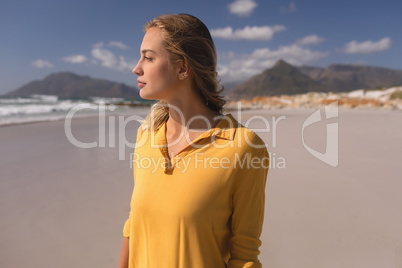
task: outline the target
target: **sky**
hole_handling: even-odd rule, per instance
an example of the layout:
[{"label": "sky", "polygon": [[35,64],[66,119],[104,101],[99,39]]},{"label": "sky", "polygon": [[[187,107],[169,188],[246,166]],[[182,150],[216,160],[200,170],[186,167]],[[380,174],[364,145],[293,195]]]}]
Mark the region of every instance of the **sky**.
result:
[{"label": "sky", "polygon": [[321,0],[273,0],[269,1],[257,0],[214,0],[184,1],[149,0],[145,1],[103,0],[0,0],[0,94],[16,89],[33,80],[41,80],[50,74],[65,71],[124,83],[135,86],[137,77],[130,72],[140,57],[139,49],[144,35],[143,26],[146,22],[164,13],[186,13],[194,15],[203,21],[211,31],[218,54],[218,72],[222,82],[235,82],[244,81],[268,68],[272,67],[278,59],[282,59],[296,66],[304,65],[326,67],[332,64],[359,64],[397,69],[402,69],[402,15],[402,1],[390,0],[375,1],[371,0],[360,1],[350,0],[325,1]]}]

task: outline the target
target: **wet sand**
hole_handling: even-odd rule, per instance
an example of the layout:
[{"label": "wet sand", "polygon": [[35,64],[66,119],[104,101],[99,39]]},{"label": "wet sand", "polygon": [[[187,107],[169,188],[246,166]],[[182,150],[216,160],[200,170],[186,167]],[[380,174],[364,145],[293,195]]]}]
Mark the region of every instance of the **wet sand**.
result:
[{"label": "wet sand", "polygon": [[[402,197],[400,193],[402,186],[402,167],[399,157],[402,152],[402,112],[376,111],[340,110],[339,117],[316,123],[305,129],[305,144],[318,151],[325,152],[326,123],[338,123],[339,133],[339,164],[335,167],[325,164],[310,154],[302,144],[302,123],[316,110],[296,109],[233,112],[229,111],[240,121],[256,131],[265,141],[271,154],[271,164],[266,191],[266,210],[260,259],[264,267],[298,268],[381,267],[402,267]],[[119,135],[123,135],[129,142],[134,142],[139,122],[132,121],[122,130],[118,130],[116,117],[114,135],[115,146],[111,147],[109,137],[109,120],[106,121],[105,147],[82,149],[71,144],[64,131],[64,121],[48,122],[0,127],[0,267],[117,267],[122,237],[122,228],[128,214],[133,181],[129,155],[133,150],[128,146],[119,147]],[[98,118],[73,119],[72,128],[73,136],[83,142],[99,142]],[[270,132],[263,132],[263,116],[270,125]],[[253,115],[261,115],[260,119],[246,123]],[[273,129],[276,120],[276,135]]]}]

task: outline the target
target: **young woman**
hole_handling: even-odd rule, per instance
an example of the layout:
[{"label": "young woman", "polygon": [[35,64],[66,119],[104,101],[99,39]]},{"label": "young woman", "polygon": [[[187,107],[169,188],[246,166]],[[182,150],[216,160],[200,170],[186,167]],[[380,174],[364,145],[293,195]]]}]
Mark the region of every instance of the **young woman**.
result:
[{"label": "young woman", "polygon": [[229,113],[225,115],[221,113],[225,101],[220,95],[224,89],[218,90],[215,47],[207,27],[196,17],[187,14],[171,15],[161,15],[144,26],[145,35],[140,50],[142,56],[132,72],[138,76],[138,83],[141,98],[159,100],[152,108],[145,121],[138,129],[136,146],[133,158],[134,180],[135,184],[131,200],[130,213],[123,229],[123,241],[118,268],[179,268],[262,267],[258,259],[261,233],[264,215],[265,187],[269,162],[269,156],[265,144],[257,134],[242,125]]}]

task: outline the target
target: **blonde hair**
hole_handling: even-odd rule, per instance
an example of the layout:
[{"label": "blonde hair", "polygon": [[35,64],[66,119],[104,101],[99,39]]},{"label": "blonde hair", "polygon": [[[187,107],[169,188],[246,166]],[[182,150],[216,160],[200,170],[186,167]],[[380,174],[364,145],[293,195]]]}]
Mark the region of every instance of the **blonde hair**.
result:
[{"label": "blonde hair", "polygon": [[[186,14],[164,14],[143,25],[145,33],[151,28],[155,27],[161,30],[163,37],[162,46],[169,52],[171,62],[182,60],[189,69],[189,78],[192,79],[192,86],[198,92],[200,97],[211,110],[221,113],[226,102],[221,95],[224,89],[222,85],[220,90],[218,90],[219,85],[218,74],[216,69],[217,61],[215,45],[208,29],[202,21],[192,15]],[[151,129],[157,130],[169,117],[169,108],[166,102],[162,100],[153,105],[145,120],[148,127],[152,127]]]}]

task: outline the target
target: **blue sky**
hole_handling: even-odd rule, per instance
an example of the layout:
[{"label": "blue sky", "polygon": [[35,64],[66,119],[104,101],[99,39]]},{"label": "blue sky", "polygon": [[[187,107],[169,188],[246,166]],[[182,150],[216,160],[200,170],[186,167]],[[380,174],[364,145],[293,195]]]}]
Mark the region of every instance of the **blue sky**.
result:
[{"label": "blue sky", "polygon": [[377,1],[370,0],[360,1],[347,0],[327,1],[319,0],[289,1],[236,0],[218,1],[173,1],[151,0],[147,1],[99,0],[0,0],[0,94],[13,90],[33,80],[39,80],[52,73],[63,71],[70,71],[78,74],[107,79],[132,85],[136,85],[136,76],[130,72],[139,57],[139,49],[143,35],[142,27],[145,22],[163,13],[188,13],[199,17],[208,27],[213,35],[218,54],[219,73],[222,81],[244,80],[270,67],[281,57],[294,65],[327,66],[334,63],[346,63],[371,65],[397,69],[402,69],[402,36],[401,32],[402,20],[402,1],[389,0]]}]

